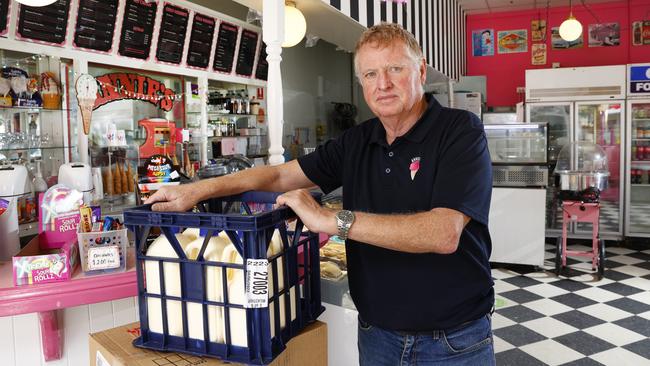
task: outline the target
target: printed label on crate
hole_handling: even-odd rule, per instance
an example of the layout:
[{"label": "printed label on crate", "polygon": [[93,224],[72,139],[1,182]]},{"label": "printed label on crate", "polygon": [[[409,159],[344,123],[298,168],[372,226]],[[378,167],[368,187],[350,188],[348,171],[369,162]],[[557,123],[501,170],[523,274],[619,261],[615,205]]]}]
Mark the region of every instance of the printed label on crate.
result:
[{"label": "printed label on crate", "polygon": [[103,247],[99,247],[89,248],[88,253],[88,270],[94,270],[111,269],[120,267],[120,263],[119,246],[105,246]]},{"label": "printed label on crate", "polygon": [[244,306],[246,308],[263,308],[268,307],[268,300],[269,296],[268,291],[268,260],[264,259],[247,259],[246,266],[246,300]]}]

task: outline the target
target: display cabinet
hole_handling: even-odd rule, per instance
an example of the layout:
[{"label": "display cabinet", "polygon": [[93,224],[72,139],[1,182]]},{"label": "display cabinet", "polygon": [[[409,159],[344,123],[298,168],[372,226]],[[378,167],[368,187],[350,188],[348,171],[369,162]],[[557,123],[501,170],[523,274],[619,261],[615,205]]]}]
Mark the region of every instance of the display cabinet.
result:
[{"label": "display cabinet", "polygon": [[548,127],[546,123],[520,123],[516,124],[492,124],[484,126],[493,167],[493,186],[522,187],[532,186],[537,187],[545,187],[548,181],[547,156]]},{"label": "display cabinet", "polygon": [[[27,181],[16,183],[24,188],[29,194],[16,198],[20,236],[31,235],[37,232],[35,222],[37,218],[34,210],[29,210],[29,206],[35,206],[38,192],[44,189],[45,185],[51,186],[56,183],[60,165],[79,158],[74,142],[76,125],[76,105],[71,99],[70,81],[72,76],[72,64],[70,60],[29,53],[4,50],[0,55],[4,67],[0,70],[0,165],[24,165],[29,172],[26,177],[20,176],[13,177],[9,172],[4,175],[6,179],[23,179]],[[32,186],[34,179],[38,179],[37,187]]]}]

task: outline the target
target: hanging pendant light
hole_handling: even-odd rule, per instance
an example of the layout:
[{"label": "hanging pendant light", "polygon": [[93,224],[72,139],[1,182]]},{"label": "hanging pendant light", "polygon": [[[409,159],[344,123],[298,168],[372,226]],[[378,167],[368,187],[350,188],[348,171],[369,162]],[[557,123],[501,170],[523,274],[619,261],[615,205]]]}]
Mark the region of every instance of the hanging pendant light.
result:
[{"label": "hanging pendant light", "polygon": [[284,22],[284,40],[281,47],[292,47],[299,43],[304,38],[306,31],[306,21],[304,16],[300,10],[296,8],[295,2],[291,1],[285,1],[284,13],[285,17]]},{"label": "hanging pendant light", "polygon": [[564,40],[569,42],[578,39],[582,34],[582,26],[580,22],[573,16],[572,11],[572,4],[570,0],[570,13],[568,18],[560,25],[559,30],[560,37]]},{"label": "hanging pendant light", "polygon": [[49,5],[57,1],[58,0],[17,0],[17,2],[27,6],[36,7],[40,7]]}]

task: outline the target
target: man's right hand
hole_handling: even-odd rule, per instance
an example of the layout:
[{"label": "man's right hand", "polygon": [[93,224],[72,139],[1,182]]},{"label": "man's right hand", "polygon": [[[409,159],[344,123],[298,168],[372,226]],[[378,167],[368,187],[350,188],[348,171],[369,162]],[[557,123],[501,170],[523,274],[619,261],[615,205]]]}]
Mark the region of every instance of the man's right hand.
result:
[{"label": "man's right hand", "polygon": [[198,193],[199,190],[196,184],[184,184],[186,185],[166,186],[161,188],[144,202],[146,204],[152,204],[152,211],[177,211],[182,212],[187,211],[196,205],[200,200]]}]

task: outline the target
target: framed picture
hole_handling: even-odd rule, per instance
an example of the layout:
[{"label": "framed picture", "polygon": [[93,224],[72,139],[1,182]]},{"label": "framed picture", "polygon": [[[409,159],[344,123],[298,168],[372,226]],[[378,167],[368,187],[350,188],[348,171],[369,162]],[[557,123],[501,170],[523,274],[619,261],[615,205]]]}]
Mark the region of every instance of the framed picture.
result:
[{"label": "framed picture", "polygon": [[478,30],[472,30],[472,42],[473,56],[494,56],[494,29],[480,29]]},{"label": "framed picture", "polygon": [[546,31],[547,29],[546,24],[546,20],[540,19],[536,19],[531,21],[531,40],[534,42],[546,41]]},{"label": "framed picture", "polygon": [[589,24],[588,29],[588,42],[589,47],[593,47],[616,46],[620,45],[620,28],[619,23],[603,23],[599,24]]},{"label": "framed picture", "polygon": [[583,36],[581,33],[580,37],[573,41],[566,41],[560,37],[559,32],[559,27],[551,27],[551,39],[552,49],[566,49],[583,48]]},{"label": "framed picture", "polygon": [[547,62],[547,45],[543,43],[535,43],[537,44],[532,44],[531,59],[531,64],[534,65],[545,65]]},{"label": "framed picture", "polygon": [[527,52],[527,46],[528,42],[527,31],[526,29],[519,29],[521,30],[516,30],[498,31],[498,53],[502,54],[509,53],[516,53]]}]

